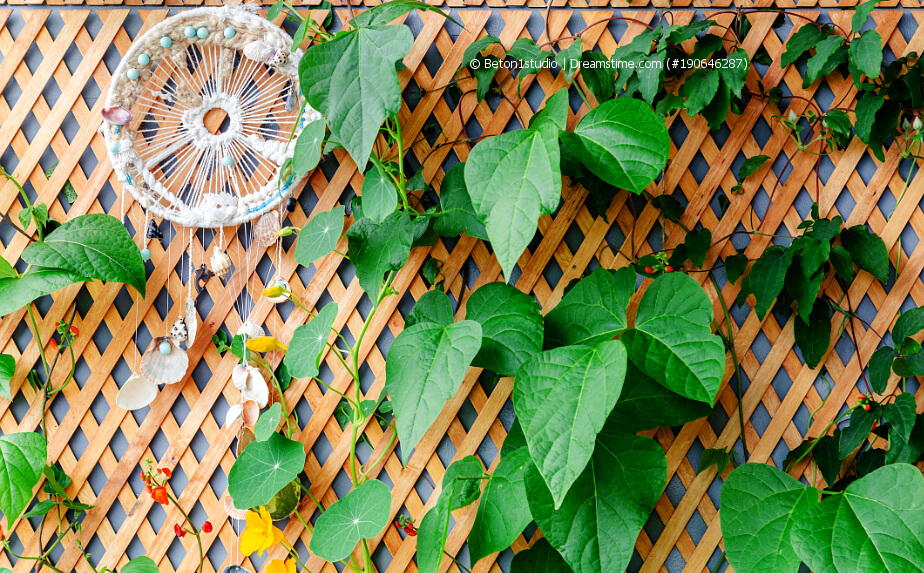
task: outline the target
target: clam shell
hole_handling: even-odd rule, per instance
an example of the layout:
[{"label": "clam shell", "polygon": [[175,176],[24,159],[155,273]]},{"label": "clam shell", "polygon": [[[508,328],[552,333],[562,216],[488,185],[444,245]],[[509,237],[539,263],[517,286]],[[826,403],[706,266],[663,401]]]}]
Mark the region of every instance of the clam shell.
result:
[{"label": "clam shell", "polygon": [[265,330],[260,326],[249,321],[244,323],[243,323],[236,333],[237,335],[241,335],[248,339],[253,339],[265,336]]},{"label": "clam shell", "polygon": [[143,376],[138,374],[132,374],[118,392],[116,398],[116,403],[118,407],[127,410],[135,410],[143,408],[147,406],[156,398],[158,390],[156,384]]},{"label": "clam shell", "polygon": [[[173,337],[156,337],[143,355],[140,366],[141,374],[155,384],[171,384],[179,382],[184,378],[188,367],[188,357],[185,351],[180,348],[177,339]],[[165,340],[172,346],[170,354],[162,354],[159,349],[160,345]]]},{"label": "clam shell", "polygon": [[184,319],[187,329],[187,347],[193,346],[197,332],[198,322],[196,308],[196,301],[195,297],[190,296],[185,299],[184,312],[185,316]]},{"label": "clam shell", "polygon": [[244,47],[243,54],[248,58],[265,64],[274,54],[277,49],[260,40],[256,40]]},{"label": "clam shell", "polygon": [[253,428],[260,416],[260,409],[256,402],[249,400],[243,403],[243,411],[242,416],[245,429]]},{"label": "clam shell", "polygon": [[128,125],[132,120],[132,113],[127,109],[121,106],[116,105],[111,107],[105,108],[101,110],[101,115],[105,121],[118,125]]},{"label": "clam shell", "polygon": [[240,418],[242,414],[243,409],[243,405],[239,404],[231,405],[226,415],[226,419],[224,425],[225,428],[230,428],[234,422]]},{"label": "clam shell", "polygon": [[259,246],[266,248],[272,246],[276,243],[277,237],[276,233],[280,230],[279,216],[275,211],[271,211],[262,215],[254,226],[254,239]]},{"label": "clam shell", "polygon": [[[251,375],[247,377],[247,384],[241,391],[242,400],[247,401],[255,401],[260,408],[265,408],[269,399],[269,387],[258,370],[255,376]],[[245,402],[245,425],[246,423],[247,405]]]},{"label": "clam shell", "polygon": [[[246,519],[247,511],[238,509],[234,506],[233,501],[229,494],[225,494],[223,500],[224,506],[229,516],[233,519],[242,520]],[[232,565],[223,569],[223,573],[230,573],[228,572],[238,573],[242,571],[246,571],[250,573],[248,570],[236,565]]]}]

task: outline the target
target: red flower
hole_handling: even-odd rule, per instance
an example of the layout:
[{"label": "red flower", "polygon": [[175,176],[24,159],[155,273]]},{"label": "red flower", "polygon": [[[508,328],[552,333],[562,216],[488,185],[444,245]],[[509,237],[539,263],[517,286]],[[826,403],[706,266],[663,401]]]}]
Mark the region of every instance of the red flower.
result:
[{"label": "red flower", "polygon": [[69,329],[72,334],[76,337],[77,336],[79,336],[79,332],[78,328],[72,325]]},{"label": "red flower", "polygon": [[868,403],[863,406],[864,410],[869,411],[870,411],[872,407],[871,404]]},{"label": "red flower", "polygon": [[665,272],[669,273],[674,272],[674,268],[671,266],[669,265],[665,267]]},{"label": "red flower", "polygon": [[644,271],[649,274],[653,274],[654,272],[654,268],[649,266],[647,267],[645,267]]},{"label": "red flower", "polygon": [[55,339],[54,340],[53,338],[49,340],[49,347],[52,352],[56,352],[58,348],[58,344]]},{"label": "red flower", "polygon": [[185,530],[181,528],[179,524],[175,524],[174,527],[174,531],[176,535],[176,536],[181,538],[185,536]]},{"label": "red flower", "polygon": [[202,526],[201,531],[205,533],[209,533],[212,532],[213,528],[212,523],[211,525],[210,521],[205,521]]},{"label": "red flower", "polygon": [[158,471],[160,471],[168,478],[170,478],[172,476],[172,472],[170,469],[166,468],[163,468]]},{"label": "red flower", "polygon": [[165,487],[162,486],[154,488],[152,494],[151,494],[154,501],[163,505],[167,505],[168,501],[167,491]]},{"label": "red flower", "polygon": [[409,525],[409,526],[405,527],[404,530],[407,535],[412,537],[417,535],[417,530],[413,528],[415,527]]}]

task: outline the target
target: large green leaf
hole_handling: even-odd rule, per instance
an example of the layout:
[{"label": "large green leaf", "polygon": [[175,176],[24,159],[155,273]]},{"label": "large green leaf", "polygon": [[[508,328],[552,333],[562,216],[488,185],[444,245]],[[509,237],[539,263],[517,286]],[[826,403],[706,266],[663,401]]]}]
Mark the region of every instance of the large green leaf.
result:
[{"label": "large green leaf", "polygon": [[712,404],[725,370],[725,350],[720,338],[712,334],[710,327],[713,315],[712,305],[704,290],[693,278],[681,273],[667,273],[655,279],[643,296],[638,307],[634,328],[626,331],[622,338],[632,362],[659,383],[685,397]]},{"label": "large green leaf", "polygon": [[146,556],[141,556],[133,559],[127,563],[124,567],[120,569],[120,573],[159,573],[159,569],[156,563],[150,558]]},{"label": "large green leaf", "polygon": [[892,334],[893,340],[897,346],[902,345],[908,337],[915,335],[924,329],[924,307],[916,307],[902,313],[896,321],[895,325],[892,330]]},{"label": "large green leaf", "polygon": [[571,569],[560,555],[549,543],[545,537],[539,539],[527,550],[521,551],[514,556],[511,562],[510,573],[572,573]]},{"label": "large green leaf", "polygon": [[878,78],[883,58],[883,50],[882,39],[879,33],[874,30],[870,30],[862,34],[860,38],[853,39],[850,43],[848,52],[850,61],[854,66],[868,77],[872,79]]},{"label": "large green leaf", "polygon": [[683,397],[655,381],[640,370],[630,361],[628,365],[622,392],[605,425],[606,430],[634,433],[664,426],[678,426],[709,415],[714,408],[709,404]]},{"label": "large green leaf", "polygon": [[561,139],[590,171],[611,185],[639,193],[656,178],[666,164],[670,148],[670,140],[664,120],[643,102],[628,98],[617,98],[605,102],[584,116],[574,131],[560,133]]},{"label": "large green leaf", "polygon": [[16,362],[14,357],[6,354],[0,354],[0,397],[4,398],[8,400],[12,400],[10,383],[12,378],[15,374],[15,370]]},{"label": "large green leaf", "polygon": [[793,548],[790,537],[793,529],[802,514],[818,503],[819,492],[813,488],[809,488],[775,467],[758,463],[748,463],[733,471],[723,485],[721,492],[721,526],[729,562],[739,573],[794,573],[799,570],[800,560]]},{"label": "large green leaf", "polygon": [[407,26],[378,25],[342,32],[329,41],[312,46],[299,61],[299,72],[301,88],[311,106],[327,118],[332,138],[343,146],[360,168],[366,165],[383,120],[399,112],[401,105],[401,89],[394,64],[408,54],[413,44],[413,35]]},{"label": "large green leaf", "polygon": [[387,485],[381,481],[372,479],[352,490],[346,497],[337,501],[321,514],[316,523],[309,547],[311,553],[327,561],[334,562],[347,558],[361,540],[377,536],[388,523],[392,498],[391,493]]},{"label": "large green leaf", "polygon": [[847,250],[858,267],[870,273],[884,283],[888,281],[889,273],[889,258],[888,251],[881,237],[872,232],[864,225],[859,225],[843,230],[840,236],[842,244]]},{"label": "large green leaf", "polygon": [[629,434],[611,434],[604,432],[598,436],[592,458],[557,510],[544,481],[533,466],[527,467],[526,478],[527,499],[534,519],[539,527],[575,573],[608,573],[624,571],[631,558],[637,537],[664,489],[667,477],[666,455],[659,444],[650,438]]},{"label": "large green leaf", "polygon": [[294,257],[297,263],[304,266],[308,266],[318,259],[325,256],[334,250],[343,230],[345,210],[345,206],[339,205],[329,211],[317,214],[311,219],[299,233]]},{"label": "large green leaf", "polygon": [[457,391],[470,364],[480,348],[482,335],[481,327],[477,322],[467,320],[449,325],[428,322],[419,323],[401,332],[389,350],[386,365],[386,391],[391,397],[398,435],[402,445],[402,459],[406,463],[417,443],[431,426],[446,403]]},{"label": "large green leaf", "polygon": [[465,163],[458,163],[447,171],[440,187],[440,204],[443,214],[434,222],[434,230],[442,237],[455,237],[464,232],[471,237],[488,240],[486,228],[479,218],[472,204],[471,198],[465,185],[464,171]]},{"label": "large green leaf", "polygon": [[8,524],[12,524],[20,515],[32,499],[33,495],[32,491],[39,481],[46,463],[47,453],[47,443],[40,434],[32,432],[21,432],[0,436],[0,508]]},{"label": "large green leaf", "polygon": [[519,258],[535,235],[540,214],[553,212],[560,202],[561,184],[560,159],[557,145],[551,153],[544,134],[548,129],[521,129],[484,139],[473,148],[465,165],[464,172],[465,185],[475,211],[484,223],[492,246],[506,276],[510,276]]},{"label": "large green leaf", "polygon": [[383,221],[394,212],[398,202],[397,190],[391,180],[381,167],[374,165],[365,174],[361,190],[363,214],[379,224]]},{"label": "large green leaf", "polygon": [[482,328],[482,342],[480,351],[473,361],[474,366],[481,367],[504,376],[514,376],[521,364],[542,350],[543,322],[541,311],[538,304],[532,297],[505,283],[496,282],[483,285],[472,294],[466,305],[466,318],[478,322]]},{"label": "large green leaf", "polygon": [[895,464],[883,467],[850,484],[842,494],[830,496],[800,517],[792,531],[793,545],[799,557],[814,573],[840,573],[848,571],[909,573],[924,571],[924,562],[921,558],[924,553],[924,477],[916,467],[906,464]]},{"label": "large green leaf", "polygon": [[144,297],[146,284],[146,272],[139,250],[120,221],[115,217],[105,214],[89,214],[79,216],[57,228],[41,242],[32,243],[23,251],[22,258],[32,265],[66,270],[76,275],[108,282],[121,282],[134,287]]},{"label": "large green leaf", "polygon": [[233,465],[228,475],[228,492],[237,508],[249,508],[268,504],[275,494],[297,477],[304,468],[306,457],[304,445],[297,441],[286,438],[277,433],[273,433],[268,440],[252,443],[245,448]]},{"label": "large green leaf", "polygon": [[403,15],[416,10],[436,12],[461,27],[465,26],[435,7],[419,0],[389,0],[357,14],[349,23],[354,27],[363,27],[383,25],[389,23]]},{"label": "large green leaf", "polygon": [[335,302],[330,302],[323,307],[319,313],[306,324],[300,326],[295,330],[284,358],[284,362],[290,375],[296,378],[311,378],[318,375],[321,355],[331,333],[331,328],[339,309]]},{"label": "large green leaf", "polygon": [[513,392],[514,407],[538,470],[548,484],[556,506],[560,505],[574,482],[586,466],[594,451],[594,439],[602,429],[621,392],[626,372],[626,351],[621,341],[606,341],[597,346],[569,346],[543,352],[524,363],[517,374]]},{"label": "large green leaf", "polygon": [[347,232],[350,258],[356,268],[356,274],[360,284],[366,293],[373,299],[377,298],[387,272],[400,270],[408,260],[413,240],[413,225],[408,214],[403,211],[395,211],[380,224],[365,217],[354,223]]},{"label": "large green leaf", "polygon": [[511,545],[533,519],[529,511],[524,479],[526,468],[532,464],[528,448],[524,447],[514,451],[501,459],[484,489],[473,527],[469,535],[469,546],[473,563],[495,552],[502,551]]},{"label": "large green leaf", "polygon": [[578,282],[545,317],[545,348],[578,344],[593,345],[604,340],[611,339],[626,329],[627,325],[626,309],[636,286],[636,274],[630,266],[616,271],[600,268]]}]

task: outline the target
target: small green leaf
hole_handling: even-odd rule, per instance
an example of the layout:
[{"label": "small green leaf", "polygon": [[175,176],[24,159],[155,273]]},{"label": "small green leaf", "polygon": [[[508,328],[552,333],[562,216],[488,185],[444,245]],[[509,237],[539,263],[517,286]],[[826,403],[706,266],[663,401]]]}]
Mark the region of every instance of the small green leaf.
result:
[{"label": "small green leaf", "polygon": [[8,400],[12,400],[11,389],[10,384],[11,380],[15,374],[15,370],[16,362],[14,357],[4,354],[0,354],[0,397],[4,398]]},{"label": "small green leaf", "polygon": [[514,409],[525,434],[533,460],[538,464],[537,468],[548,485],[556,507],[560,507],[571,486],[580,475],[592,456],[594,440],[603,427],[621,392],[626,372],[626,350],[621,341],[607,341],[595,346],[568,346],[543,352],[525,363],[517,374],[513,392]]},{"label": "small green leaf", "polygon": [[565,75],[566,82],[571,83],[575,72],[580,69],[580,65],[583,48],[582,40],[579,36],[568,47],[561,50],[556,54],[555,59],[558,65],[562,70]]},{"label": "small green leaf", "polygon": [[849,253],[854,263],[861,269],[871,273],[875,277],[885,284],[888,280],[889,274],[889,258],[888,251],[881,237],[872,232],[864,225],[859,225],[844,230],[841,234],[841,240],[843,245]]},{"label": "small green leaf", "polygon": [[903,442],[908,442],[915,424],[917,407],[914,395],[910,393],[901,393],[895,399],[893,403],[885,405],[882,409],[882,416],[886,422],[891,423],[892,427],[892,431],[896,432],[896,436]]},{"label": "small green leaf", "polygon": [[858,137],[865,143],[869,143],[877,113],[883,106],[885,101],[883,96],[869,92],[865,92],[857,102],[855,110],[856,118],[855,130]]},{"label": "small green leaf", "polygon": [[592,95],[596,98],[598,103],[602,103],[614,97],[614,84],[612,70],[608,65],[610,59],[600,52],[587,50],[583,52],[581,60],[581,73],[585,83]]},{"label": "small green leaf", "polygon": [[684,244],[687,250],[687,255],[689,259],[695,267],[702,267],[712,242],[712,235],[710,230],[705,228],[698,230],[691,230],[686,233]]},{"label": "small green leaf", "polygon": [[451,511],[465,507],[475,502],[481,495],[481,478],[485,472],[480,460],[474,454],[455,461],[447,468],[442,480],[442,490],[441,495],[448,495],[450,499],[449,507]]},{"label": "small green leaf", "polygon": [[339,205],[329,211],[315,215],[299,233],[295,254],[296,262],[307,267],[320,258],[325,256],[334,250],[343,230],[345,211],[345,206]]},{"label": "small green leaf", "polygon": [[718,92],[720,76],[717,71],[706,68],[699,68],[692,73],[687,79],[681,88],[681,95],[686,98],[685,107],[689,116],[693,116],[701,113],[706,106],[712,101]]},{"label": "small green leaf", "polygon": [[46,463],[47,453],[47,445],[45,440],[40,434],[32,432],[21,432],[0,436],[0,509],[8,523],[14,523],[33,498],[32,490],[39,482]]},{"label": "small green leaf", "polygon": [[478,102],[482,101],[490,89],[492,81],[499,68],[500,59],[492,54],[477,57],[473,60],[473,64],[470,68],[472,74],[477,81],[476,94]]},{"label": "small green leaf", "polygon": [[471,237],[488,240],[487,231],[474,209],[471,198],[465,185],[464,170],[465,163],[460,163],[447,170],[440,187],[440,205],[443,213],[434,224],[434,230],[442,237],[455,237],[464,232]]},{"label": "small green leaf", "polygon": [[877,0],[869,0],[856,6],[855,12],[851,19],[851,28],[854,33],[860,33],[864,25],[875,7]]},{"label": "small green leaf", "polygon": [[532,520],[528,505],[527,494],[524,481],[526,468],[532,464],[528,448],[520,448],[506,456],[502,455],[501,459],[484,489],[473,526],[468,539],[473,563],[495,552],[502,551],[511,545]]},{"label": "small green leaf", "polygon": [[22,258],[31,265],[67,270],[76,275],[108,282],[121,282],[134,287],[144,297],[147,277],[140,251],[118,218],[105,214],[89,214],[77,217],[65,223],[45,237],[45,241],[30,244],[23,252]]},{"label": "small green leaf", "polygon": [[285,7],[285,0],[279,0],[269,8],[266,17],[266,19],[271,21],[276,19],[281,12]]},{"label": "small green leaf", "polygon": [[874,393],[881,394],[885,392],[889,378],[891,377],[891,369],[893,361],[897,354],[893,348],[889,346],[885,346],[878,349],[871,357],[869,363],[869,377],[871,386]]},{"label": "small green leaf", "polygon": [[746,83],[747,74],[750,67],[750,61],[747,53],[744,49],[740,49],[727,56],[723,67],[717,69],[723,81],[729,88],[735,97],[740,98]]},{"label": "small green leaf", "polygon": [[665,219],[672,221],[676,221],[680,219],[684,212],[684,207],[672,195],[666,194],[653,197],[651,201],[653,206],[661,210]]},{"label": "small green leaf", "polygon": [[739,253],[728,257],[725,260],[726,276],[729,282],[733,284],[746,272],[749,260],[746,254],[743,253]]},{"label": "small green leaf", "polygon": [[827,484],[831,485],[836,482],[840,473],[842,465],[842,461],[838,454],[840,431],[838,428],[832,436],[824,436],[820,438],[812,451],[813,457]]},{"label": "small green leaf", "polygon": [[748,294],[754,294],[756,301],[755,310],[759,319],[763,320],[775,300],[782,290],[784,285],[785,277],[792,261],[792,251],[781,246],[774,245],[766,249],[759,259],[754,262],[748,275],[742,283],[739,298],[739,307]]},{"label": "small green leaf", "polygon": [[46,483],[42,490],[50,495],[56,495],[64,499],[69,498],[65,490],[72,482],[71,478],[61,469],[56,464],[44,467],[42,473],[46,479]]},{"label": "small green leaf", "polygon": [[56,502],[50,499],[46,499],[37,503],[32,509],[25,513],[22,517],[25,518],[40,517],[45,515],[55,507]]},{"label": "small green leaf", "polygon": [[412,309],[405,320],[405,328],[409,328],[417,324],[424,323],[434,323],[445,326],[453,324],[454,320],[452,303],[447,294],[441,291],[433,290],[423,294]]},{"label": "small green leaf", "polygon": [[838,49],[842,47],[844,39],[838,35],[828,35],[815,46],[816,53],[808,60],[807,65],[806,74],[803,80],[803,88],[806,88],[819,78],[825,75],[826,67],[828,67],[832,61],[836,61]]},{"label": "small green leaf", "polygon": [[908,337],[914,336],[924,329],[924,307],[916,307],[901,314],[897,320],[892,330],[893,341],[898,345],[903,344]]},{"label": "small green leaf", "polygon": [[337,303],[329,302],[308,323],[300,326],[295,330],[284,358],[284,362],[290,374],[296,378],[311,378],[317,376],[319,372],[320,359],[331,333],[332,326],[339,310]]},{"label": "small green leaf", "polygon": [[549,543],[547,539],[544,537],[539,539],[528,549],[515,554],[510,565],[510,573],[574,573],[558,552]]},{"label": "small green leaf", "polygon": [[702,454],[701,460],[696,472],[698,475],[712,466],[715,466],[717,470],[717,475],[721,476],[731,462],[731,457],[725,449],[717,448],[715,449],[705,449]]},{"label": "small green leaf", "polygon": [[743,181],[755,173],[769,160],[769,157],[765,155],[757,155],[745,159],[740,168],[738,174],[739,179]]},{"label": "small green leaf", "polygon": [[389,0],[360,13],[348,23],[355,28],[385,25],[410,12],[416,10],[436,12],[464,29],[464,25],[460,23],[436,7],[417,0]]},{"label": "small green leaf", "polygon": [[860,37],[855,39],[850,42],[848,54],[851,63],[868,77],[874,79],[879,77],[882,63],[883,53],[882,39],[879,33],[874,30],[869,30]]},{"label": "small green leaf", "polygon": [[487,35],[471,43],[466,49],[463,55],[461,66],[466,67],[470,66],[471,62],[479,56],[486,49],[495,44],[501,44],[501,40],[493,36]]},{"label": "small green leaf", "polygon": [[846,428],[842,427],[838,447],[838,455],[842,460],[848,456],[865,442],[869,436],[872,429],[873,423],[877,421],[881,414],[875,405],[871,410],[866,410],[861,407],[856,407],[851,411],[849,419],[850,423]]},{"label": "small green leaf", "polygon": [[293,162],[293,166],[298,176],[302,177],[317,166],[321,158],[322,144],[326,130],[326,122],[322,119],[318,119],[310,123],[303,129],[298,138],[294,149]]},{"label": "small green leaf", "polygon": [[252,443],[246,447],[234,463],[228,475],[228,492],[233,500],[235,507],[249,508],[268,504],[275,494],[287,485],[303,471],[306,458],[304,445],[274,432],[267,440]]},{"label": "small green leaf", "polygon": [[445,325],[429,322],[419,323],[401,332],[390,348],[386,365],[386,391],[391,396],[398,435],[402,445],[402,458],[405,463],[409,460],[414,447],[429,429],[448,400],[456,393],[473,359],[479,350],[482,336],[481,327],[477,322],[466,320],[452,325]]},{"label": "small green leaf", "polygon": [[329,562],[335,562],[347,558],[361,540],[375,537],[388,525],[392,495],[387,485],[381,481],[373,479],[352,490],[346,497],[335,502],[318,518],[309,546],[311,553]]},{"label": "small green leaf", "polygon": [[803,514],[818,503],[818,490],[806,486],[774,467],[758,463],[748,463],[734,470],[726,480],[721,491],[721,506],[720,521],[729,563],[740,573],[795,573],[799,570],[800,560],[793,547],[790,539],[794,528]]},{"label": "small green leaf", "polygon": [[133,559],[120,570],[120,573],[159,573],[159,569],[155,562],[150,558],[146,556],[141,556]]},{"label": "small green leaf", "polygon": [[830,261],[837,274],[850,283],[853,279],[854,275],[853,262],[848,251],[843,247],[839,245],[832,247],[830,255]]},{"label": "small green leaf", "polygon": [[275,431],[281,420],[281,403],[277,402],[272,405],[269,409],[260,416],[254,428],[255,441],[261,442],[267,440]]},{"label": "small green leaf", "polygon": [[395,211],[379,224],[366,217],[354,222],[346,234],[349,242],[349,252],[351,260],[356,268],[356,275],[362,288],[371,298],[376,299],[382,287],[385,276],[388,272],[400,270],[408,260],[413,240],[413,225],[407,211]]},{"label": "small green leaf", "polygon": [[496,282],[483,285],[473,292],[466,305],[466,318],[480,323],[482,331],[482,339],[481,348],[472,362],[474,366],[483,368],[504,376],[515,376],[518,369],[524,362],[541,351],[544,328],[541,310],[538,304],[532,297],[505,283]]},{"label": "small green leaf", "polygon": [[815,23],[807,22],[801,28],[791,35],[786,44],[786,50],[781,58],[780,65],[784,68],[795,62],[800,57],[808,51],[813,48],[827,36]]},{"label": "small green leaf", "polygon": [[829,303],[823,299],[819,299],[815,303],[811,311],[808,322],[804,321],[801,317],[797,317],[794,323],[794,335],[796,343],[801,351],[807,367],[814,368],[821,362],[828,350],[830,344],[831,326],[831,311]]},{"label": "small green leaf", "polygon": [[378,165],[373,165],[371,169],[365,173],[364,180],[362,184],[361,194],[363,198],[363,207],[364,215],[377,223],[384,221],[390,214],[394,212],[398,202],[397,190],[390,179]]},{"label": "small green leaf", "polygon": [[629,266],[617,271],[605,269],[597,269],[587,277],[579,281],[545,317],[545,348],[582,344],[591,346],[605,340],[611,339],[626,329],[627,323],[626,311],[631,297],[635,290],[636,274]]}]

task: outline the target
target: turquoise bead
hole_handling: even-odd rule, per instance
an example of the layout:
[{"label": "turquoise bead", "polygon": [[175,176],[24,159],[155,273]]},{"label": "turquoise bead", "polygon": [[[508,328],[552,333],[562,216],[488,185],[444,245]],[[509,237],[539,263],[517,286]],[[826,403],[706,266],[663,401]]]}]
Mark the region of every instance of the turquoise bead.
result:
[{"label": "turquoise bead", "polygon": [[230,39],[234,38],[236,34],[236,30],[232,27],[226,27],[224,30],[224,37],[228,39]]},{"label": "turquoise bead", "polygon": [[143,261],[147,261],[151,259],[151,251],[148,249],[142,249],[141,251],[140,249],[140,254],[143,260]]},{"label": "turquoise bead", "polygon": [[196,35],[201,39],[204,39],[208,37],[209,33],[208,29],[205,27],[201,27],[196,31]]},{"label": "turquoise bead", "polygon": [[129,79],[132,80],[137,80],[139,77],[139,73],[137,69],[132,68],[128,70],[126,74]]},{"label": "turquoise bead", "polygon": [[150,57],[146,54],[141,54],[137,57],[137,61],[139,65],[143,66],[147,66],[150,62]]},{"label": "turquoise bead", "polygon": [[164,48],[168,48],[172,46],[172,40],[171,38],[167,36],[163,36],[160,40],[160,45]]},{"label": "turquoise bead", "polygon": [[230,166],[234,165],[235,162],[233,157],[229,155],[225,155],[221,160],[221,164],[226,167],[230,167]]},{"label": "turquoise bead", "polygon": [[193,26],[188,26],[184,28],[184,33],[187,38],[195,38],[196,36],[196,30]]},{"label": "turquoise bead", "polygon": [[170,342],[166,341],[162,341],[159,346],[159,350],[161,354],[166,355],[170,354],[172,350],[172,346]]},{"label": "turquoise bead", "polygon": [[120,142],[116,141],[113,141],[109,146],[109,151],[113,153],[118,153],[121,151],[121,147]]}]

